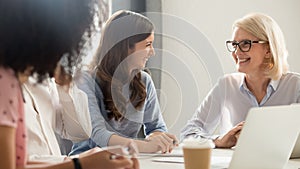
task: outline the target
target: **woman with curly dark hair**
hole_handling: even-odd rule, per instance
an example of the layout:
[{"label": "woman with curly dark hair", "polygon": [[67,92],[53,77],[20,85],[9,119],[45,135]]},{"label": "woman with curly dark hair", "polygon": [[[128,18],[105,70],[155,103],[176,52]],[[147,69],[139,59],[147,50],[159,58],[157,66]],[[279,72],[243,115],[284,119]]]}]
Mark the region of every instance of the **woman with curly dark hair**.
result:
[{"label": "woman with curly dark hair", "polygon": [[[79,88],[87,93],[89,101],[89,108],[91,115],[93,129],[91,139],[73,146],[74,153],[78,153],[91,147],[98,146],[102,147],[121,144],[121,146],[132,139],[137,145],[140,152],[155,152],[160,151],[163,153],[171,151],[176,144],[177,140],[176,136],[168,133],[166,133],[167,129],[161,113],[154,84],[150,76],[143,70],[147,61],[154,53],[153,43],[154,39],[154,26],[150,20],[140,14],[129,11],[118,11],[108,20],[102,34],[99,51],[90,67],[90,72],[84,72],[79,80],[77,84]],[[143,127],[146,140],[137,139],[139,131]]]},{"label": "woman with curly dark hair", "polygon": [[66,71],[72,73],[72,68],[80,58],[80,52],[96,26],[93,22],[97,12],[97,0],[11,0],[9,1],[0,1],[0,87],[0,136],[1,162],[0,169],[47,168],[83,169],[104,168],[131,168],[138,167],[136,162],[129,159],[122,158],[118,159],[110,159],[111,153],[106,151],[96,152],[91,155],[84,156],[53,165],[51,164],[42,164],[36,165],[32,164],[26,160],[26,140],[27,136],[25,128],[24,109],[23,105],[24,101],[20,85],[28,80],[28,76],[34,75],[40,83],[47,77],[51,77],[58,62],[63,55],[67,58]]}]

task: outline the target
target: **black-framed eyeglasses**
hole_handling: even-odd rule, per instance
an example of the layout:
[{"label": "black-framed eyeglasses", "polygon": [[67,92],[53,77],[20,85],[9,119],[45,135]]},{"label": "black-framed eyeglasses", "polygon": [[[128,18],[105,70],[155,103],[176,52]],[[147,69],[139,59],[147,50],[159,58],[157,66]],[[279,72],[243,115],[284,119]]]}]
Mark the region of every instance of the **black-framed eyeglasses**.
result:
[{"label": "black-framed eyeglasses", "polygon": [[237,45],[242,52],[247,52],[251,49],[252,43],[260,43],[258,44],[270,43],[267,41],[257,41],[247,40],[243,40],[239,42],[235,41],[226,41],[226,46],[229,52],[235,52],[237,48]]}]

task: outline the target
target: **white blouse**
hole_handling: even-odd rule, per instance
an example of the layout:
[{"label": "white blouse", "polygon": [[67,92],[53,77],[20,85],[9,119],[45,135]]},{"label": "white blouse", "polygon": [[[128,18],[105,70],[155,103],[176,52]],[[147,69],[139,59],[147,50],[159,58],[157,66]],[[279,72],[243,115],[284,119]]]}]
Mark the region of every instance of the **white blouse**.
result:
[{"label": "white blouse", "polygon": [[90,137],[92,129],[90,115],[88,109],[88,102],[86,94],[79,89],[73,83],[68,90],[63,87],[55,84],[54,79],[49,80],[48,83],[38,84],[33,81],[30,77],[29,81],[23,84],[23,92],[26,103],[24,107],[25,111],[26,125],[28,134],[27,149],[28,157],[30,161],[36,161],[59,162],[63,161],[67,156],[62,155],[59,146],[58,142],[56,139],[55,132],[63,138],[71,140],[73,142],[77,142],[85,140]]}]

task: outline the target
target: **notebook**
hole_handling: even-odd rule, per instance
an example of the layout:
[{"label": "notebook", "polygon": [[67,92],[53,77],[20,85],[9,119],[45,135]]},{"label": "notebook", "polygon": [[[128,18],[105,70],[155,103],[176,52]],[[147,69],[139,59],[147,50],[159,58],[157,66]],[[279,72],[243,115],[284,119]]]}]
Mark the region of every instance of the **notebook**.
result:
[{"label": "notebook", "polygon": [[297,105],[279,106],[275,106],[255,108],[250,109],[247,116],[246,121],[243,127],[229,166],[230,169],[263,169],[282,169],[287,163],[291,155],[292,151],[294,147],[299,134],[300,128],[300,106],[298,103]]}]

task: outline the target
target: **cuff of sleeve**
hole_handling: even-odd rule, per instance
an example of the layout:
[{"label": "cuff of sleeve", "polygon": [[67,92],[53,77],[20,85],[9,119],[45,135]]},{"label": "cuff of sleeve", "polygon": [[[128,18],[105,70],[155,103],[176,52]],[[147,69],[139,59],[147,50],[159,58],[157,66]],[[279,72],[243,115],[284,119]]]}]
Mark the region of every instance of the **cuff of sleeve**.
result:
[{"label": "cuff of sleeve", "polygon": [[194,138],[201,138],[214,140],[218,138],[220,136],[218,135],[212,135],[208,136],[202,135],[193,135]]}]

